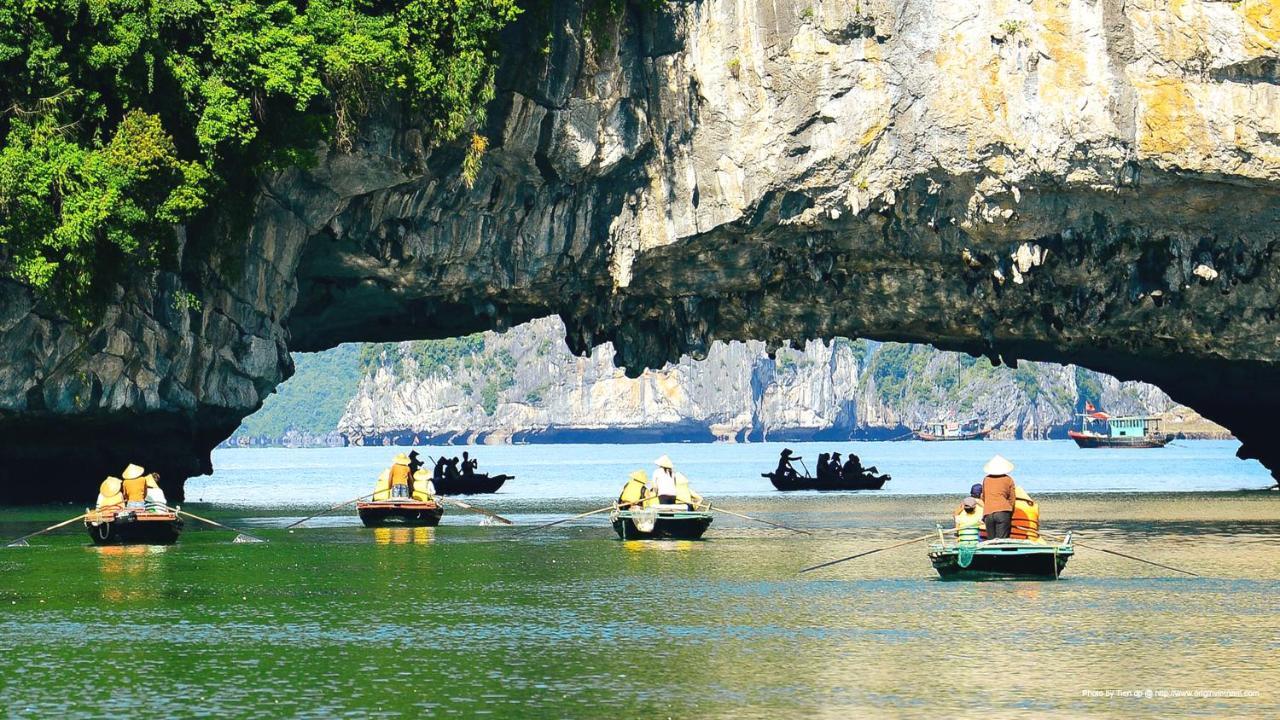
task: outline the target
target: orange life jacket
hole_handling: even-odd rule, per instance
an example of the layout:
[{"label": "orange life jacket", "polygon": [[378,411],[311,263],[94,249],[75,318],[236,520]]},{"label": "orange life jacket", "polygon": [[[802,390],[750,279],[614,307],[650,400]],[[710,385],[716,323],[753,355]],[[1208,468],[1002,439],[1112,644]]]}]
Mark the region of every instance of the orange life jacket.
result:
[{"label": "orange life jacket", "polygon": [[1039,511],[1038,504],[1031,500],[1018,497],[1013,512],[1009,538],[1035,540],[1039,539]]}]

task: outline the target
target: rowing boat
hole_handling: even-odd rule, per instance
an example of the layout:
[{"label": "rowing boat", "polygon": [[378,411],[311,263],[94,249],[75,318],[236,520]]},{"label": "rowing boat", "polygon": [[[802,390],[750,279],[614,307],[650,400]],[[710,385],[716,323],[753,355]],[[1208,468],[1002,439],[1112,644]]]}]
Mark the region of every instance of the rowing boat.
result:
[{"label": "rowing boat", "polygon": [[177,513],[170,510],[146,509],[106,508],[86,511],[84,522],[87,531],[94,545],[137,544],[172,544],[179,538],[183,525],[183,520]]},{"label": "rowing boat", "polygon": [[445,477],[434,482],[436,494],[443,495],[466,495],[495,493],[507,480],[514,479],[514,476],[505,474],[491,475],[477,473],[470,476],[460,475],[454,478]]},{"label": "rowing boat", "polygon": [[1074,552],[1069,533],[1061,544],[1019,539],[1001,539],[982,542],[936,543],[930,546],[928,555],[934,568],[944,580],[1014,579],[1057,580]]},{"label": "rowing boat", "polygon": [[775,473],[762,473],[761,476],[769,479],[776,489],[783,491],[806,490],[830,491],[879,490],[891,477],[887,474],[882,475],[866,474],[847,479],[843,476],[821,479],[803,475],[786,476]]},{"label": "rowing boat", "polygon": [[689,510],[687,505],[661,505],[639,508],[619,509],[615,507],[610,516],[613,527],[622,540],[654,539],[676,539],[693,540],[700,539],[712,522],[712,516],[708,511]]},{"label": "rowing boat", "polygon": [[425,526],[432,527],[438,525],[443,514],[443,507],[436,502],[394,498],[396,499],[357,502],[357,514],[366,527],[381,527],[391,525],[414,526]]}]

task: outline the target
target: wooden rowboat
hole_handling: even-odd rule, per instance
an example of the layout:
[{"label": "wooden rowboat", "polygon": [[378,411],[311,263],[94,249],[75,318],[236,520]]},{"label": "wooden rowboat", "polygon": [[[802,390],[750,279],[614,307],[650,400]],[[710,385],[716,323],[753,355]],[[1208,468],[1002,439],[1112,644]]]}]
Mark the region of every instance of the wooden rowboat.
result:
[{"label": "wooden rowboat", "polygon": [[867,474],[858,477],[846,479],[842,476],[828,479],[820,479],[809,476],[799,475],[792,477],[780,476],[776,473],[762,473],[761,476],[769,479],[776,489],[783,491],[806,490],[831,491],[878,490],[891,478],[888,474],[879,475]]},{"label": "wooden rowboat", "polygon": [[614,509],[609,517],[613,527],[622,540],[655,539],[673,539],[696,540],[701,538],[712,522],[712,515],[708,511],[688,510],[686,506],[659,505],[640,509]]},{"label": "wooden rowboat", "polygon": [[84,523],[92,542],[97,545],[134,544],[172,544],[179,538],[183,525],[183,519],[173,511],[165,510],[108,508],[99,510],[90,510],[86,512]]},{"label": "wooden rowboat", "polygon": [[1041,580],[1057,580],[1074,552],[1069,533],[1061,544],[1015,539],[1004,539],[973,543],[936,543],[929,548],[929,559],[943,580],[1016,579]]},{"label": "wooden rowboat", "polygon": [[430,501],[420,501],[408,499],[391,499],[387,500],[357,502],[357,514],[365,527],[381,527],[391,525],[430,527],[438,525],[443,514],[443,508],[437,503]]},{"label": "wooden rowboat", "polygon": [[438,481],[434,482],[436,495],[458,495],[487,494],[497,492],[507,480],[514,479],[512,475],[501,474],[497,475],[474,474],[469,477],[461,475],[451,479],[446,477]]}]

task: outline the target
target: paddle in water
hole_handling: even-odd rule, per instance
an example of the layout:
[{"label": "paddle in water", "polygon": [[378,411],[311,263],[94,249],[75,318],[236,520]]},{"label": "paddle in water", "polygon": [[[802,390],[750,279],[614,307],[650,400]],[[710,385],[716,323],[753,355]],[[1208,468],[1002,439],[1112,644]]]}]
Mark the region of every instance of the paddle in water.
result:
[{"label": "paddle in water", "polygon": [[306,517],[289,525],[285,528],[292,532],[292,528],[298,526],[307,521],[354,503],[371,497],[378,492],[375,491],[344,502],[333,506],[311,516]]},{"label": "paddle in water", "polygon": [[443,497],[436,497],[437,500],[453,504],[465,509],[484,515],[504,524],[510,525],[514,525],[514,522],[495,513],[459,500]]},{"label": "paddle in water", "polygon": [[38,531],[15,539],[7,544],[7,547],[29,547],[28,539],[60,528],[82,519],[86,517],[87,513],[83,513],[68,520],[61,522]]},{"label": "paddle in water", "polygon": [[186,516],[198,521],[226,530],[237,533],[236,537],[233,540],[234,543],[263,543],[268,541],[243,531],[236,529],[180,509],[165,505],[159,505],[178,514]]},{"label": "paddle in water", "polygon": [[727,510],[708,504],[707,509],[711,511],[720,512],[737,517],[798,533],[812,535],[810,531],[794,528],[778,523]]},{"label": "paddle in water", "polygon": [[[850,556],[830,561],[806,568],[800,571],[801,574],[838,564],[880,552],[908,545],[926,540],[937,536],[938,532],[932,532],[927,534],[913,539],[867,551]],[[955,529],[950,529],[941,532],[946,533],[954,533]]]},{"label": "paddle in water", "polygon": [[1199,574],[1186,570],[1166,565],[1109,549],[1085,544],[1078,541],[1073,538],[1071,543],[1074,545],[1124,558],[1143,563],[1195,577],[1201,577]]}]

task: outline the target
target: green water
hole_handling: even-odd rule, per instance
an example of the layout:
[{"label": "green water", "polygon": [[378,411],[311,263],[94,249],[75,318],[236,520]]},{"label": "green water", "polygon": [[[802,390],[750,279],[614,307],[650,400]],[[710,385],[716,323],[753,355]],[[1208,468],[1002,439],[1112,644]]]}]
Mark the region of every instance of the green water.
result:
[{"label": "green water", "polygon": [[[285,532],[283,517],[237,517],[204,507],[221,520],[251,525],[269,544],[232,544],[228,533],[190,528],[173,547],[94,548],[80,530],[34,539],[31,547],[0,550],[0,694],[5,714],[16,717],[163,716],[278,717],[829,717],[1004,713],[1048,717],[1181,715],[1261,717],[1276,715],[1280,622],[1274,601],[1280,591],[1280,498],[1264,493],[1049,497],[1042,499],[1050,526],[1083,530],[1089,541],[1205,574],[1192,578],[1080,548],[1060,582],[942,583],[935,578],[922,544],[883,553],[807,576],[795,572],[809,564],[922,534],[955,498],[859,496],[739,498],[725,506],[814,529],[814,536],[796,535],[721,516],[702,543],[620,542],[598,517],[517,540],[512,528],[477,525],[474,517],[450,513],[436,529],[366,530],[344,514],[322,528]],[[0,528],[7,538],[57,519],[59,509],[0,511]],[[530,522],[541,517],[508,501],[504,510]],[[1160,697],[1195,692],[1236,697]]]}]

